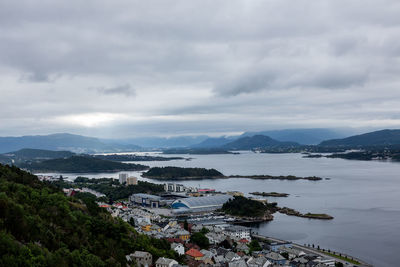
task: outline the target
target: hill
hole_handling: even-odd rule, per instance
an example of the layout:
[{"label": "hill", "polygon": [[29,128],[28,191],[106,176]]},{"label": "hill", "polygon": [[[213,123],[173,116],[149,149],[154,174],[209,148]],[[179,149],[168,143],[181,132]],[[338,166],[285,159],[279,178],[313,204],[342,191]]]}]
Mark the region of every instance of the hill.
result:
[{"label": "hill", "polygon": [[294,147],[301,146],[297,143],[293,142],[281,142],[273,139],[267,136],[259,135],[254,135],[256,136],[247,137],[243,137],[231,142],[224,145],[223,147],[224,149],[237,150],[248,150],[260,148],[283,147]]},{"label": "hill", "polygon": [[19,167],[28,169],[34,172],[56,172],[79,173],[111,172],[126,171],[133,171],[144,170],[149,167],[143,165],[137,164],[127,164],[119,162],[112,161],[100,159],[92,157],[82,156],[71,156],[73,157],[47,160],[39,162],[31,162],[21,163]]},{"label": "hill", "polygon": [[139,149],[140,147],[133,145],[107,144],[96,138],[70,134],[66,133],[61,133],[59,134],[14,137],[0,137],[0,153],[5,153],[11,151],[15,151],[26,148],[52,150],[66,150],[80,153],[85,152],[95,152],[128,150]]},{"label": "hill", "polygon": [[16,151],[3,154],[3,156],[5,156],[16,161],[38,160],[52,159],[61,158],[71,157],[71,156],[75,155],[75,153],[68,151],[54,151],[50,150],[34,149],[23,149]]},{"label": "hill", "polygon": [[220,147],[237,139],[237,137],[219,137],[215,138],[208,138],[205,140],[197,144],[191,146],[191,148],[199,149],[200,148],[216,148]]},{"label": "hill", "polygon": [[309,145],[314,145],[319,143],[325,140],[345,137],[344,134],[334,130],[321,128],[313,128],[309,129],[291,129],[275,130],[256,132],[245,132],[241,137],[260,135],[268,136],[278,141],[285,142],[296,142],[300,144]]},{"label": "hill", "polygon": [[351,147],[374,146],[387,146],[400,144],[400,130],[391,130],[385,129],[387,130],[382,130],[353,136],[341,139],[336,139],[324,141],[320,143],[320,146],[344,146]]},{"label": "hill", "polygon": [[0,266],[127,266],[125,255],[132,253],[136,250],[144,250],[152,253],[154,262],[160,256],[177,259],[177,255],[167,247],[159,240],[138,234],[132,227],[118,218],[114,218],[104,209],[98,207],[93,198],[84,194],[79,197],[67,197],[58,189],[49,184],[41,182],[34,176],[17,168],[0,165],[0,247],[1,253]]}]

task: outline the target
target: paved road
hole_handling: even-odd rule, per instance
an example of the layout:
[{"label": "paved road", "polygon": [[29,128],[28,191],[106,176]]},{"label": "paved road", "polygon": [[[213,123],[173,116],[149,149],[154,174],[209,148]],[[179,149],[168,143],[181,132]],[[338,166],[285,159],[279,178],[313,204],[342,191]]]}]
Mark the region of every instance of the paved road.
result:
[{"label": "paved road", "polygon": [[[316,249],[311,248],[307,247],[294,243],[292,243],[292,247],[310,253],[327,258],[332,259],[333,259],[338,262],[340,262],[344,264],[344,266],[356,266],[367,267],[371,267],[373,266],[359,259],[352,257],[356,260],[362,264],[358,265],[354,265],[348,262],[328,255],[321,252]],[[261,239],[265,239],[270,240],[276,242],[286,242],[288,241],[278,239],[276,238],[269,237],[257,235],[252,235],[255,237]],[[352,256],[346,255],[350,258]]]}]

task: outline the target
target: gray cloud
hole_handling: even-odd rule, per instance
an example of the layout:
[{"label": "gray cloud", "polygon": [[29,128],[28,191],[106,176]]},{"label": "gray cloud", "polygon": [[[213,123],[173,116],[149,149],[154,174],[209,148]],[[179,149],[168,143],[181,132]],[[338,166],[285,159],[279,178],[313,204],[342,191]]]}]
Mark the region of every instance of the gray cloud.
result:
[{"label": "gray cloud", "polygon": [[131,96],[135,96],[136,94],[136,92],[134,88],[133,88],[128,84],[118,86],[109,88],[98,88],[96,89],[99,93],[107,95],[118,95]]},{"label": "gray cloud", "polygon": [[398,100],[400,81],[399,73],[400,7],[397,0],[376,0],[278,1],[269,0],[197,1],[110,1],[100,0],[79,1],[45,0],[39,2],[3,0],[0,5],[0,125],[8,125],[0,129],[0,135],[14,135],[68,131],[106,136],[171,134],[178,133],[220,133],[293,127],[400,127]]}]

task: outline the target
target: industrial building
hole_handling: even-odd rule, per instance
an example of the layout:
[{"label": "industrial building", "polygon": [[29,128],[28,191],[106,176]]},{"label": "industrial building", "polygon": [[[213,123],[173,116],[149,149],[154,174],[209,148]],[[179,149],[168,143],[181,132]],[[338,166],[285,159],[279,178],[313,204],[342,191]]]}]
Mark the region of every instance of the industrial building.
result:
[{"label": "industrial building", "polygon": [[160,206],[161,198],[160,196],[152,195],[148,194],[138,193],[139,194],[134,194],[129,197],[130,202],[134,203],[134,204],[152,208],[157,208]]},{"label": "industrial building", "polygon": [[203,212],[212,211],[221,208],[224,203],[233,198],[232,196],[228,195],[211,195],[213,196],[199,197],[192,197],[181,199],[175,200],[171,205],[174,213],[186,213]]}]

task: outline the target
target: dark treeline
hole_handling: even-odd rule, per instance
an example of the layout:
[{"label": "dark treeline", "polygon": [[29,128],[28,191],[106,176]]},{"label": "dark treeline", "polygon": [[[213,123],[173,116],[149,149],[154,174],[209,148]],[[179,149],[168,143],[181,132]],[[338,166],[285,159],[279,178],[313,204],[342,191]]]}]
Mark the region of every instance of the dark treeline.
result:
[{"label": "dark treeline", "polygon": [[90,194],[77,194],[75,198],[65,196],[62,191],[54,186],[40,182],[36,177],[15,167],[0,165],[0,250],[2,255],[0,259],[0,266],[126,266],[126,260],[125,255],[138,250],[149,251],[155,259],[162,256],[179,259],[178,255],[172,251],[161,241],[139,234],[128,224],[117,218],[112,218],[105,209],[99,208]]}]

